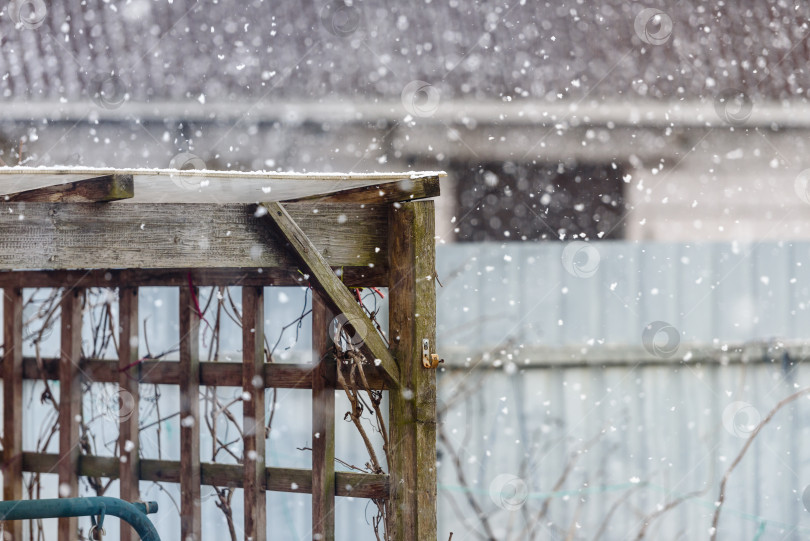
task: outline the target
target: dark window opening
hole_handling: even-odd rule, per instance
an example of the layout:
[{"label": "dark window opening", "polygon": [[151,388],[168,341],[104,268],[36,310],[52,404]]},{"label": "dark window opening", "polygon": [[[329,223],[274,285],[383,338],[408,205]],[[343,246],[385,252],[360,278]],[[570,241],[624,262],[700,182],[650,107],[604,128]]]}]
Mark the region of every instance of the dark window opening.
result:
[{"label": "dark window opening", "polygon": [[578,238],[589,239],[616,239],[624,236],[623,166],[616,164],[561,163],[557,164],[516,164],[508,162],[457,166],[452,169],[459,172],[456,193],[458,208],[456,215],[456,233],[458,241],[554,240]]}]

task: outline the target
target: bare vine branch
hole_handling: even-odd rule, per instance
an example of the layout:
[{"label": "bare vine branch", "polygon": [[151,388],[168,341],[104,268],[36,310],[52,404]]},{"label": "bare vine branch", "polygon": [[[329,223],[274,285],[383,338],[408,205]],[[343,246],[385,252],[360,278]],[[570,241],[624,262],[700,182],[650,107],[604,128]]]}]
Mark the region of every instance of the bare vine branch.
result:
[{"label": "bare vine branch", "polygon": [[720,488],[715,511],[713,517],[711,529],[711,541],[716,541],[719,521],[725,499],[727,482],[731,474],[739,464],[749,449],[751,445],[761,431],[783,407],[810,392],[810,387],[798,391],[781,400],[756,427],[749,436],[740,452],[732,462],[724,474],[720,484]]}]

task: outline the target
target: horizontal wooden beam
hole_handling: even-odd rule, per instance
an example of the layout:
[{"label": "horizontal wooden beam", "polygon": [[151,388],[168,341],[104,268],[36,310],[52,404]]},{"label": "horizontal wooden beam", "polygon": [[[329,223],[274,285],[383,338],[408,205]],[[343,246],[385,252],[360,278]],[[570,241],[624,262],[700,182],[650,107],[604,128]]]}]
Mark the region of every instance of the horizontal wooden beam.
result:
[{"label": "horizontal wooden beam", "polygon": [[[222,171],[201,169],[202,161],[190,154],[178,155],[174,165],[182,169],[116,169],[41,167],[0,167],[0,195],[16,196],[18,192],[26,192],[17,200],[59,202],[88,202],[118,199],[135,189],[138,193],[133,202],[140,203],[210,203],[214,204],[235,203],[253,203],[257,201],[284,201],[315,200],[323,202],[335,202],[376,204],[410,200],[439,195],[437,180],[446,173],[438,171],[387,173],[314,173]],[[99,178],[127,181],[127,189],[104,184]]]},{"label": "horizontal wooden beam", "polygon": [[[267,363],[263,365],[265,388],[311,389],[314,365],[285,363]],[[154,361],[146,360],[128,370],[129,374],[141,383],[177,385],[180,380],[180,369],[178,361]],[[242,362],[200,362],[200,385],[211,386],[229,386],[238,387],[242,385]],[[118,383],[119,373],[117,361],[93,359],[81,359],[79,367],[83,380],[101,383]],[[30,380],[39,379],[58,380],[58,358],[44,358],[40,367],[35,358],[23,358],[23,377]],[[378,367],[369,366],[364,371],[372,388],[381,390],[387,388],[383,371]],[[0,360],[0,374],[4,363]]]},{"label": "horizontal wooden beam", "polygon": [[268,221],[288,243],[289,248],[310,276],[310,282],[322,295],[324,301],[334,313],[344,316],[346,321],[361,338],[363,348],[368,350],[371,356],[369,361],[380,365],[394,387],[399,384],[399,369],[387,346],[366,313],[333,270],[323,254],[301,224],[290,214],[285,206],[275,202],[262,203],[267,210]]},{"label": "horizontal wooden beam", "polygon": [[436,175],[396,181],[377,185],[373,188],[367,187],[349,189],[334,193],[320,196],[316,195],[288,200],[292,201],[315,201],[353,203],[374,204],[390,203],[414,200],[440,196],[440,177]]},{"label": "horizontal wooden beam", "polygon": [[[218,286],[307,286],[309,282],[305,276],[296,268],[246,268],[184,269],[120,269],[16,271],[0,271],[0,288],[8,287],[31,288],[60,287],[113,287],[137,285],[142,287],[153,286],[181,287],[188,285],[189,272],[194,285],[199,287]],[[367,267],[352,267],[334,269],[340,273],[342,281],[349,287],[387,287],[387,268],[383,266]]]},{"label": "horizontal wooden beam", "polygon": [[[371,474],[355,472],[335,472],[335,496],[381,499],[389,499],[389,483],[387,474]],[[266,490],[271,491],[310,494],[312,489],[311,470],[303,469],[267,467],[265,471]],[[201,463],[201,484],[213,486],[226,486],[239,488],[243,485],[244,470],[241,465],[233,464]],[[141,459],[140,479],[146,481],[179,483],[179,461]],[[115,457],[106,457],[83,455],[79,459],[79,475],[117,479],[119,474],[119,459]],[[53,473],[59,461],[59,454],[25,452],[22,459],[23,471],[37,473]]]},{"label": "horizontal wooden beam", "polygon": [[[288,251],[268,229],[260,217],[265,211],[252,204],[145,204],[121,202],[115,204],[87,203],[7,203],[0,201],[0,269],[171,268],[271,267],[294,268],[297,263]],[[387,210],[385,206],[377,206],[330,203],[291,203],[288,210],[331,267],[387,266]]]},{"label": "horizontal wooden beam", "polygon": [[134,198],[134,182],[132,174],[113,174],[103,176],[62,183],[44,187],[29,189],[24,189],[11,193],[1,194],[0,201],[13,202],[70,202],[75,203],[98,202],[105,202]]}]

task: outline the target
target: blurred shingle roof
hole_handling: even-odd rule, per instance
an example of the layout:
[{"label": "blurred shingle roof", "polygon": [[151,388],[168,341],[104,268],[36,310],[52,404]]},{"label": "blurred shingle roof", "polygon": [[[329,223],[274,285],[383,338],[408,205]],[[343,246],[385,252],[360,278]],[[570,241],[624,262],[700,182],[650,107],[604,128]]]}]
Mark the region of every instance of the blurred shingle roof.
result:
[{"label": "blurred shingle roof", "polygon": [[[14,23],[13,2],[0,15],[0,96],[3,100],[50,101],[90,100],[96,93],[123,93],[130,100],[205,100],[209,101],[304,99],[396,99],[411,80],[423,80],[437,87],[445,100],[449,97],[612,100],[641,98],[663,100],[710,97],[727,88],[743,89],[753,100],[805,99],[810,80],[806,65],[810,52],[807,41],[810,4],[804,1],[688,2],[635,5],[618,0],[590,3],[568,2],[430,0],[411,3],[380,0],[355,1],[351,8],[319,0],[295,2],[247,1],[192,2],[188,0],[73,1],[57,0],[49,3],[41,26],[32,29]],[[636,19],[644,8],[659,7],[665,16],[639,28],[664,44],[647,44],[638,37]],[[101,83],[113,74],[121,79],[110,87]],[[41,0],[25,0],[25,11]]]}]

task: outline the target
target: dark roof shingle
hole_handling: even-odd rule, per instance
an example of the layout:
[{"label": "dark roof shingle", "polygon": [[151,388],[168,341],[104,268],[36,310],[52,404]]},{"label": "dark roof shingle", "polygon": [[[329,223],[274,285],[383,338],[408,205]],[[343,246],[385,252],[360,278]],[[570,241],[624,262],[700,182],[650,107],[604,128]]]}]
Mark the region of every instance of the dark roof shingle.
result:
[{"label": "dark roof shingle", "polygon": [[753,99],[779,100],[805,98],[810,80],[805,64],[810,55],[807,44],[809,3],[755,0],[743,4],[679,2],[672,6],[657,2],[665,17],[639,27],[662,37],[660,46],[646,43],[637,36],[636,19],[643,10],[657,4],[633,5],[617,0],[595,3],[564,2],[435,0],[416,3],[399,3],[380,0],[355,1],[353,6],[313,0],[282,3],[266,1],[192,2],[188,0],[74,1],[58,0],[49,3],[42,24],[14,24],[13,2],[0,15],[0,94],[4,100],[167,100],[245,100],[397,98],[411,80],[423,80],[435,86],[443,97],[616,100],[637,98],[666,99],[711,97],[724,88],[741,88]]}]

